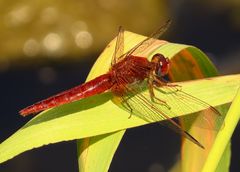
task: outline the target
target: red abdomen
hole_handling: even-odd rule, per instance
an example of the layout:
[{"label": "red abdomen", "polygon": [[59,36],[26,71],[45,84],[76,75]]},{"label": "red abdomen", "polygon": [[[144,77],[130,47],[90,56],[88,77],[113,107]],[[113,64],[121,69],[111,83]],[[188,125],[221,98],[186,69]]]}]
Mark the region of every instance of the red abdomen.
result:
[{"label": "red abdomen", "polygon": [[111,74],[107,73],[107,74],[102,75],[92,80],[81,85],[60,93],[58,94],[36,103],[30,106],[23,109],[19,112],[22,116],[26,116],[30,114],[37,113],[44,110],[54,107],[64,104],[68,103],[98,94],[99,94],[111,88],[113,84]]}]

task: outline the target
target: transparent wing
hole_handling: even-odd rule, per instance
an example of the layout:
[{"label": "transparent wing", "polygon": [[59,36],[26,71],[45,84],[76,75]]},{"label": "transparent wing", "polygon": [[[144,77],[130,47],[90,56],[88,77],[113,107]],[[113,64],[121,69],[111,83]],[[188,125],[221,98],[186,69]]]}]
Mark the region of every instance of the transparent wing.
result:
[{"label": "transparent wing", "polygon": [[[166,125],[175,131],[193,142],[199,146],[204,147],[193,137],[184,129],[180,126],[176,120],[171,118],[176,117],[176,114],[185,114],[188,110],[189,113],[196,112],[203,110],[204,113],[201,113],[199,117],[199,115],[195,115],[195,117],[188,118],[189,122],[193,122],[196,117],[200,118],[201,123],[200,127],[213,130],[219,130],[219,123],[223,121],[220,114],[213,107],[197,98],[190,95],[180,90],[175,87],[169,87],[167,86],[159,88],[157,95],[160,100],[166,101],[167,105],[161,102],[156,101],[152,101],[150,94],[146,92],[142,93],[143,90],[146,89],[146,83],[141,84],[134,84],[125,86],[126,90],[125,94],[121,98],[121,103],[124,108],[132,114],[137,116],[142,119],[151,122],[156,122],[161,120],[165,120]],[[194,116],[193,114],[188,116]]]},{"label": "transparent wing", "polygon": [[220,114],[220,112],[212,106],[206,102],[203,101],[183,91],[179,87],[163,86],[165,87],[154,88],[160,93],[159,97],[163,97],[163,99],[167,99],[171,107],[175,107],[170,110],[174,115],[179,114],[183,114],[189,111],[189,113],[197,113],[194,115],[186,115],[181,118],[181,119],[190,124],[192,124],[197,118],[200,122],[195,125],[195,127],[199,127],[205,129],[218,131],[222,126],[224,118],[224,116]]},{"label": "transparent wing", "polygon": [[119,61],[119,59],[117,58],[119,58],[123,55],[124,51],[124,30],[122,26],[121,27],[120,25],[119,30],[117,37],[115,48],[115,50],[112,58],[111,65],[113,65]]},{"label": "transparent wing", "polygon": [[161,26],[154,32],[148,37],[139,43],[130,50],[127,53],[123,54],[124,50],[124,30],[120,25],[115,48],[115,51],[113,55],[112,62],[111,64],[113,65],[119,61],[127,56],[132,55],[138,55],[142,52],[147,48],[153,44],[169,27],[171,23],[171,22],[169,19],[166,23]]},{"label": "transparent wing", "polygon": [[139,54],[154,43],[169,27],[171,23],[171,20],[169,20],[167,21],[148,37],[144,40],[138,44],[129,51],[128,50],[127,55],[137,55]]}]

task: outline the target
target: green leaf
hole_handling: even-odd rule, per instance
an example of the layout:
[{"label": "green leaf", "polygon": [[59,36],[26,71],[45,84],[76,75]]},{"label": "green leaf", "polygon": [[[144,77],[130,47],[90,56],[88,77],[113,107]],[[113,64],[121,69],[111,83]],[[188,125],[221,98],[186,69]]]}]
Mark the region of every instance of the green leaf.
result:
[{"label": "green leaf", "polygon": [[213,147],[210,152],[206,162],[202,171],[204,172],[211,171],[221,171],[226,171],[227,168],[228,170],[229,164],[222,163],[222,159],[228,157],[230,157],[229,152],[226,152],[225,147],[229,147],[229,143],[232,135],[236,126],[237,125],[240,118],[240,106],[239,108],[240,102],[240,91],[238,88],[238,93],[234,99],[230,108],[226,115],[224,128],[219,132],[217,136],[214,144]]},{"label": "green leaf", "polygon": [[[129,119],[129,114],[114,104],[111,100],[112,96],[111,93],[106,93],[98,95],[45,111],[35,117],[10,137],[0,144],[0,162],[4,162],[25,151],[45,145],[58,142],[79,139],[78,144],[79,167],[83,172],[98,171],[107,171],[115,151],[124,133],[125,129],[149,123],[137,117],[133,116]],[[207,75],[216,75],[216,69],[211,64],[204,54],[197,49],[191,46],[168,43],[164,41],[158,41],[155,45],[151,46],[145,53],[150,58],[152,53],[160,52],[172,59],[172,68],[170,76],[173,80],[189,79],[194,78],[195,74],[199,74],[203,77]],[[240,75],[232,75],[223,77],[185,82],[180,83],[185,91],[214,106],[219,106],[231,102],[240,84]],[[96,62],[89,75],[88,80],[106,72],[109,68],[114,48],[114,40],[107,47]],[[125,50],[129,49],[144,38],[144,37],[131,33],[127,32],[125,36],[126,43]],[[176,115],[183,115],[192,113],[201,109],[194,110],[183,108],[185,110]],[[178,74],[180,79],[174,77]],[[203,74],[203,70],[208,74]]]}]

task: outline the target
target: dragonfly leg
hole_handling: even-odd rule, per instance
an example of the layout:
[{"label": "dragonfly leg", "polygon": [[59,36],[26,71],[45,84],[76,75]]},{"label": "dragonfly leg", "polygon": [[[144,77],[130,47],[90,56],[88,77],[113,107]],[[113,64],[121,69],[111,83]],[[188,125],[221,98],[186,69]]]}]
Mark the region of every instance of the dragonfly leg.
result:
[{"label": "dragonfly leg", "polygon": [[133,110],[128,102],[126,102],[126,104],[130,110],[130,114],[128,118],[129,120],[132,116],[133,112]]},{"label": "dragonfly leg", "polygon": [[[130,119],[131,118],[133,113],[133,109],[125,98],[122,97],[122,102],[124,103],[124,107],[128,109],[130,112],[130,116],[128,118]],[[125,107],[125,105],[126,105],[126,106]]]},{"label": "dragonfly leg", "polygon": [[148,81],[148,85],[150,96],[152,102],[158,103],[162,105],[163,105],[169,109],[171,109],[171,108],[167,103],[166,101],[162,100],[155,96],[154,89],[153,91],[154,86],[152,81],[151,80],[150,78]]},{"label": "dragonfly leg", "polygon": [[[170,83],[165,80],[166,79],[160,78],[155,76],[154,78],[153,85],[154,88],[166,94],[170,94],[175,93],[179,91],[181,91],[182,87],[179,85]],[[163,88],[166,87],[170,89],[170,91],[168,92],[163,89],[160,89],[162,86]]]},{"label": "dragonfly leg", "polygon": [[154,84],[158,87],[164,86],[173,87],[177,88],[177,89],[181,90],[181,86],[177,84],[173,84],[164,79],[165,78],[160,78],[156,76],[154,76]]}]

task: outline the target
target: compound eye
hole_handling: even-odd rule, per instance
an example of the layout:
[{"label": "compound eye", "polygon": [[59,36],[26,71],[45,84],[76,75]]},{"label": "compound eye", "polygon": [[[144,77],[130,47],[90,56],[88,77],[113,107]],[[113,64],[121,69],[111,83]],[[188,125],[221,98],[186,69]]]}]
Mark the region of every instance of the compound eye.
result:
[{"label": "compound eye", "polygon": [[164,59],[161,59],[160,64],[161,62],[161,75],[164,76],[168,74],[170,67],[170,63],[169,59],[164,57]]},{"label": "compound eye", "polygon": [[158,76],[164,76],[168,74],[170,66],[170,62],[168,58],[164,57],[164,55],[160,54],[155,54],[152,59],[152,63],[153,61],[156,65],[156,69],[155,70],[157,71],[155,71]]}]

